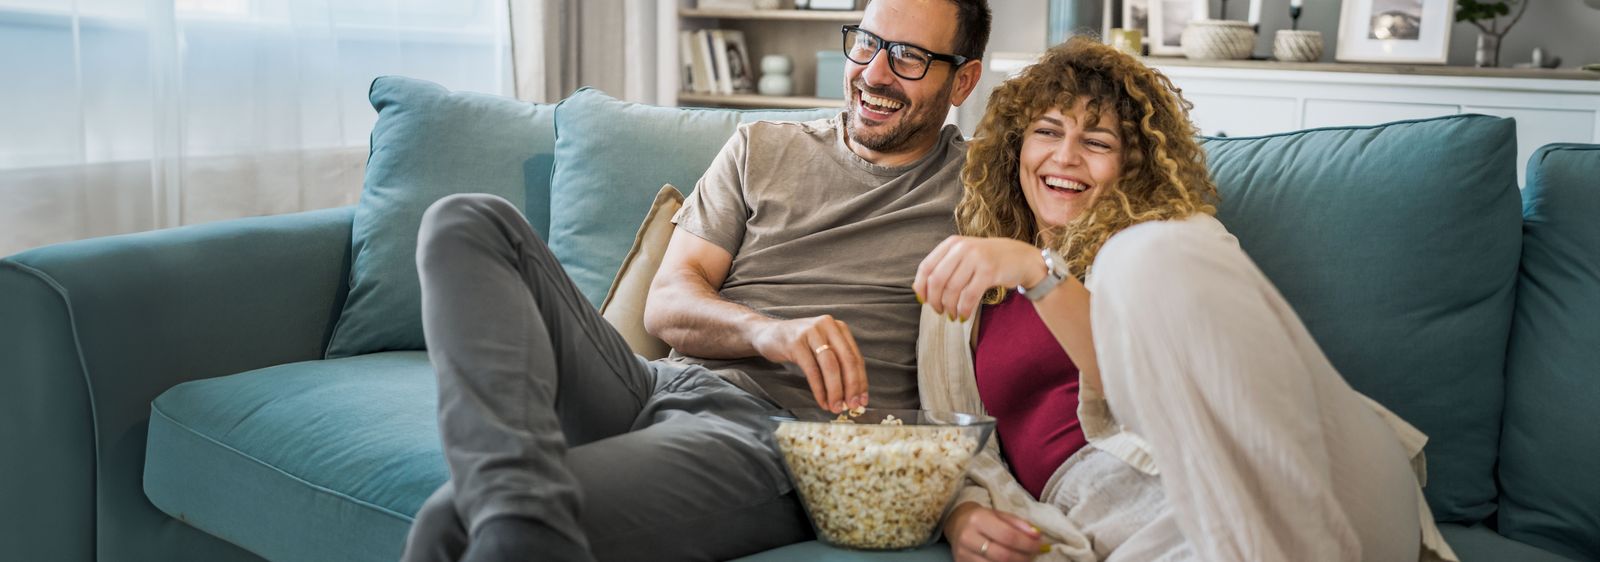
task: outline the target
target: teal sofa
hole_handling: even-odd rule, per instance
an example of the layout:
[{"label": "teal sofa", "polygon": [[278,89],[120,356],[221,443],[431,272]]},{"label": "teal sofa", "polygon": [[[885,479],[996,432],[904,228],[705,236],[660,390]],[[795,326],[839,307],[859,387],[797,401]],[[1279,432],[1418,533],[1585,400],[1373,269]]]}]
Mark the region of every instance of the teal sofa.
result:
[{"label": "teal sofa", "polygon": [[[0,500],[0,560],[393,561],[421,501],[447,477],[436,432],[434,383],[416,319],[413,213],[450,191],[490,191],[517,203],[597,306],[656,190],[665,182],[689,190],[740,120],[813,118],[828,111],[749,112],[641,107],[582,90],[555,107],[449,91],[420,81],[383,77],[371,90],[379,114],[362,202],[357,206],[88,240],[35,249],[0,260]],[[1462,560],[1598,560],[1600,551],[1600,413],[1600,165],[1600,145],[1550,145],[1533,155],[1523,191],[1517,188],[1514,125],[1509,119],[1466,115],[1372,126],[1312,130],[1273,136],[1203,140],[1224,198],[1220,216],[1292,304],[1349,382],[1429,433],[1427,499]],[[949,560],[943,543],[913,552],[868,554],[836,550],[812,542],[756,554],[747,560]]]}]

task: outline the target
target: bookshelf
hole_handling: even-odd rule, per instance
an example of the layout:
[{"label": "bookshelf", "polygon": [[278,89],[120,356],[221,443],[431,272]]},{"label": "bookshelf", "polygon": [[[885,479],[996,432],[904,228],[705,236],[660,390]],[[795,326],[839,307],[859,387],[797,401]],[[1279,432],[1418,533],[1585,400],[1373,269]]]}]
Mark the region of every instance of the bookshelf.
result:
[{"label": "bookshelf", "polygon": [[750,108],[799,108],[843,106],[844,100],[812,97],[816,93],[817,51],[841,49],[840,25],[862,21],[865,11],[796,10],[791,0],[784,2],[780,9],[758,10],[699,9],[694,7],[695,0],[678,0],[674,15],[660,30],[664,37],[672,37],[674,47],[679,30],[722,29],[740,30],[744,34],[754,78],[759,79],[761,57],[772,54],[787,55],[793,62],[793,96],[768,96],[751,93],[728,95],[681,92],[677,48],[660,54],[662,70],[672,70],[659,73],[661,82],[658,92],[674,92],[675,105]]},{"label": "bookshelf", "polygon": [[730,10],[681,8],[678,15],[683,18],[777,21],[816,22],[827,22],[843,24],[859,23],[864,16],[864,11],[799,10],[793,9],[751,10]]},{"label": "bookshelf", "polygon": [[679,105],[688,106],[710,106],[748,108],[803,109],[821,107],[843,107],[845,100],[802,96],[771,96],[755,94],[740,94],[728,95],[679,92]]}]

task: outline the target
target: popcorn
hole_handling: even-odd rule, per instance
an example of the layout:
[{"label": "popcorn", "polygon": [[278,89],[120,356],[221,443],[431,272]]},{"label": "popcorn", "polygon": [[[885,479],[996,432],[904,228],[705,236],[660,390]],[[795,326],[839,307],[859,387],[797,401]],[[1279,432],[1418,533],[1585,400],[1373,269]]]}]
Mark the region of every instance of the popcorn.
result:
[{"label": "popcorn", "polygon": [[774,434],[820,538],[829,543],[862,549],[901,549],[918,547],[928,541],[964,476],[967,465],[980,444],[966,427],[934,425],[904,425],[904,421],[888,415],[879,425],[859,425],[843,414],[831,423],[783,423]]}]

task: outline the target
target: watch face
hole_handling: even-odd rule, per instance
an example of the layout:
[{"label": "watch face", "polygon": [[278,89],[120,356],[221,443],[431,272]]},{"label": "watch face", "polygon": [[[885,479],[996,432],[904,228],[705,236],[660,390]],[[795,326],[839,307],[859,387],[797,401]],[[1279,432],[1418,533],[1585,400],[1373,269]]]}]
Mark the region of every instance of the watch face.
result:
[{"label": "watch face", "polygon": [[1059,279],[1063,279],[1070,274],[1065,264],[1065,261],[1056,251],[1047,249],[1043,251],[1051,275]]}]

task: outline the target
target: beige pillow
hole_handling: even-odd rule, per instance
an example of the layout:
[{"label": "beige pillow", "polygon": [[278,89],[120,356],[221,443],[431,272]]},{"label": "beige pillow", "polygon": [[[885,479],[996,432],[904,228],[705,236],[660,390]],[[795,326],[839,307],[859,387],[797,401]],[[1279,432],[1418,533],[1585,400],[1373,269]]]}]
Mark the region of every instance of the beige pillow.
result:
[{"label": "beige pillow", "polygon": [[644,330],[643,315],[650,285],[662,262],[662,258],[675,227],[671,220],[681,206],[684,198],[675,187],[669,184],[661,188],[637,233],[632,246],[624,260],[601,307],[601,314],[624,338],[633,351],[647,359],[664,358],[671,349],[668,345]]}]

